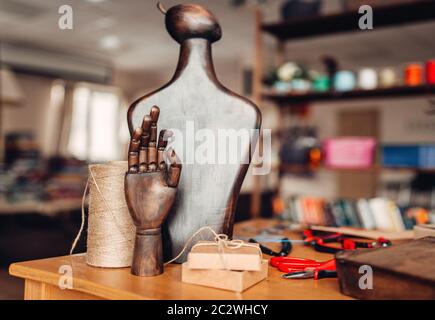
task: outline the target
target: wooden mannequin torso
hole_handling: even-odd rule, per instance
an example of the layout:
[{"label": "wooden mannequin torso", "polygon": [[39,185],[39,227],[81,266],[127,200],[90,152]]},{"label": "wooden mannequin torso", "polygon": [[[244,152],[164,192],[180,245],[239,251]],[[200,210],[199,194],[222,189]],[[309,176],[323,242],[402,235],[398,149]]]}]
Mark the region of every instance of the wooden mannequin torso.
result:
[{"label": "wooden mannequin torso", "polygon": [[[211,15],[204,8],[193,5],[181,5],[169,9],[166,18],[166,24],[169,32],[181,45],[178,66],[172,79],[163,87],[141,98],[132,104],[128,113],[128,120],[130,132],[141,125],[144,115],[148,114],[153,104],[160,107],[159,129],[175,129],[175,139],[171,145],[182,160],[183,167],[175,205],[167,219],[164,230],[163,239],[166,259],[177,255],[191,235],[201,227],[209,226],[219,233],[225,233],[231,236],[236,200],[249,163],[243,163],[240,159],[236,162],[219,163],[218,146],[218,129],[234,129],[236,133],[241,129],[259,129],[261,118],[258,108],[248,100],[235,94],[221,85],[215,75],[211,54],[211,42],[217,40],[206,38],[209,34],[180,39],[180,32],[174,36],[173,32],[178,32],[184,26],[176,25],[177,30],[171,30],[171,23],[187,10],[187,16],[193,9],[196,16]],[[213,163],[199,163],[195,158],[198,146],[203,144],[207,137],[192,136],[202,129],[208,129],[207,135],[214,134],[214,146],[209,147],[215,151]],[[249,157],[250,145],[255,147],[255,137],[248,141],[239,138],[238,151]],[[193,24],[193,28],[201,28],[201,22]],[[183,262],[187,256],[183,256],[178,261]],[[217,22],[211,21],[216,24],[212,28],[220,27]],[[177,16],[168,16],[175,11]],[[183,137],[177,136],[177,132],[182,133]],[[210,238],[204,235],[200,238]]]}]

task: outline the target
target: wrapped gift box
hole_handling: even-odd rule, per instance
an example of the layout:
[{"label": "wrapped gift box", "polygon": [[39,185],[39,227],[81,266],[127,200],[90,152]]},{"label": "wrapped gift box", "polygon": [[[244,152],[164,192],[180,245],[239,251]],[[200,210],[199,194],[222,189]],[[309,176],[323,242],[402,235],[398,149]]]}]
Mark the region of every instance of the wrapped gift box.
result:
[{"label": "wrapped gift box", "polygon": [[263,260],[261,263],[260,271],[241,271],[227,270],[205,269],[190,269],[187,262],[182,264],[182,282],[194,284],[232,291],[241,292],[267,278],[268,272],[268,264],[267,260]]},{"label": "wrapped gift box", "polygon": [[187,265],[189,269],[204,269],[219,270],[223,269],[228,270],[251,271],[260,271],[262,267],[261,254],[258,244],[249,243],[249,246],[242,246],[238,248],[221,246],[219,247],[215,241],[201,241],[196,245],[194,246],[189,254],[188,253]]}]

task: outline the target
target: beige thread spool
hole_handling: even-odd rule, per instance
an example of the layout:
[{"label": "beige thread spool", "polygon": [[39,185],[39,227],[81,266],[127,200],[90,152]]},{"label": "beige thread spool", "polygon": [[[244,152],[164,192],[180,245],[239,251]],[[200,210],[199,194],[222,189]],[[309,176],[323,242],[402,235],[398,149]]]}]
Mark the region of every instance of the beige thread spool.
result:
[{"label": "beige thread spool", "polygon": [[87,251],[86,261],[90,265],[100,267],[109,267],[114,268],[131,266],[134,242],[135,228],[129,213],[124,194],[124,176],[127,169],[127,161],[118,161],[105,164],[89,165],[89,203],[88,226]]}]

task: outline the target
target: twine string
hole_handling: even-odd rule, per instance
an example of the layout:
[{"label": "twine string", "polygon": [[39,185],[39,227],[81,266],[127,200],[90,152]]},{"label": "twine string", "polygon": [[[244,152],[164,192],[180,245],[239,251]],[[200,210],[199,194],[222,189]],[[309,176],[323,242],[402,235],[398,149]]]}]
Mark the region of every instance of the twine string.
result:
[{"label": "twine string", "polygon": [[[131,241],[131,238],[129,239],[125,236],[124,231],[119,224],[115,214],[114,213],[106,198],[101,191],[100,187],[95,178],[95,177],[91,167],[90,170],[90,174],[92,178],[94,184],[99,194],[102,199],[112,218],[119,232],[124,238],[124,240],[129,241]],[[120,174],[111,176],[111,178],[116,178],[121,176],[124,177],[125,173]],[[115,192],[119,192],[117,189]]]},{"label": "twine string", "polygon": [[89,166],[89,174],[83,194],[81,208],[81,223],[80,228],[74,240],[69,254],[72,255],[83,232],[86,218],[85,209],[86,196],[89,190],[88,229],[88,239],[87,262],[92,265],[103,267],[116,267],[129,266],[131,263],[132,247],[135,230],[124,198],[123,179],[126,169],[126,162],[115,163],[100,165],[93,165]]},{"label": "twine string", "polygon": [[192,250],[196,247],[203,246],[217,246],[220,259],[224,268],[228,270],[228,266],[224,254],[226,249],[232,250],[236,250],[243,247],[251,247],[256,249],[259,253],[262,261],[263,258],[261,250],[258,245],[245,242],[239,239],[229,240],[227,234],[219,234],[214,231],[210,226],[204,226],[197,230],[186,242],[184,246],[178,255],[164,264],[165,265],[169,264],[175,261],[184,254],[185,251],[189,246],[194,238],[201,233],[206,230],[210,231],[214,236],[214,242],[201,242],[197,243],[193,246],[191,250]]},{"label": "twine string", "polygon": [[69,255],[72,255],[75,248],[80,238],[84,228],[85,220],[85,203],[86,195],[88,190],[89,184],[89,177],[86,182],[85,188],[83,194],[81,204],[81,223],[80,228],[74,240],[70,250]]}]

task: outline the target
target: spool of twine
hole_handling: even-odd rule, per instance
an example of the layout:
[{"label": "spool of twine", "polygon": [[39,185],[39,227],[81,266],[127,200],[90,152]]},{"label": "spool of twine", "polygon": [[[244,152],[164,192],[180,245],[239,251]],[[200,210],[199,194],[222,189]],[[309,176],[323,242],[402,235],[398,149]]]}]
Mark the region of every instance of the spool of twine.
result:
[{"label": "spool of twine", "polygon": [[124,193],[124,177],[127,170],[127,161],[117,161],[104,164],[95,164],[89,166],[89,205],[88,224],[87,253],[86,260],[89,265],[100,267],[110,267],[114,268],[131,266],[133,251],[135,232],[135,228],[128,210]]}]

